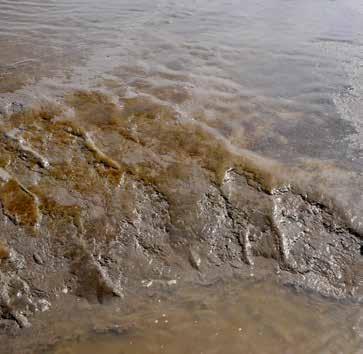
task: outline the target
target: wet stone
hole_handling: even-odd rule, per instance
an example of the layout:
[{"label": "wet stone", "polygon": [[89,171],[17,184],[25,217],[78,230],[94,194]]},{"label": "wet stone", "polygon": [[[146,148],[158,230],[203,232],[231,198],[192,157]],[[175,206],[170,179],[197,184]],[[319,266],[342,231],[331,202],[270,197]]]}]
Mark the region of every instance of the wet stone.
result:
[{"label": "wet stone", "polygon": [[[181,123],[178,113],[147,98],[126,98],[121,106],[105,93],[82,91],[68,94],[63,105],[47,104],[14,114],[6,122],[5,133],[15,136],[16,140],[0,137],[0,149],[7,153],[0,166],[0,200],[2,208],[0,224],[4,240],[12,240],[12,262],[6,262],[5,279],[12,277],[14,270],[26,284],[17,279],[20,293],[19,299],[7,290],[13,316],[22,327],[30,325],[35,311],[48,309],[55,299],[76,296],[95,306],[121,301],[128,292],[139,288],[150,291],[162,290],[168,292],[183,286],[183,281],[212,283],[219,279],[228,279],[236,274],[248,277],[261,277],[281,269],[278,277],[299,287],[339,298],[354,296],[360,287],[357,260],[360,256],[359,232],[352,229],[341,211],[313,196],[308,198],[297,188],[293,188],[293,174],[286,167],[231,148],[211,132],[192,122]],[[41,237],[34,239],[29,229],[34,229]],[[66,115],[67,109],[73,112],[71,118]]]},{"label": "wet stone", "polygon": [[34,253],[36,254],[33,254],[33,258],[36,263],[40,265],[43,265],[44,263],[43,259],[41,257],[38,253]]},{"label": "wet stone", "polygon": [[189,259],[191,264],[195,269],[199,270],[201,266],[202,261],[201,258],[197,252],[193,249],[191,249],[190,252]]}]

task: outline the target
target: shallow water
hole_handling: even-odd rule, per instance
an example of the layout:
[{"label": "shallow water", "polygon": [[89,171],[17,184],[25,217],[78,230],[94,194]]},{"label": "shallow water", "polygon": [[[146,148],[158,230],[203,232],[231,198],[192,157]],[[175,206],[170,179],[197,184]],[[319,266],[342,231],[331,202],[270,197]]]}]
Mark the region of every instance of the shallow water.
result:
[{"label": "shallow water", "polygon": [[362,106],[363,14],[362,2],[358,0],[338,1],[243,1],[167,1],[124,1],[108,0],[100,2],[95,0],[59,1],[4,1],[0,5],[0,45],[2,49],[0,59],[0,90],[4,93],[38,82],[37,88],[30,87],[23,93],[33,99],[55,96],[58,89],[76,87],[103,89],[117,95],[124,92],[150,95],[176,107],[186,116],[206,123],[235,144],[290,163],[300,159],[332,160],[349,167],[362,170],[362,122],[360,114]]},{"label": "shallow water", "polygon": [[[169,265],[179,262],[168,243],[179,238],[186,243],[194,237],[207,238],[211,243],[211,253],[240,260],[240,240],[229,249],[232,237],[226,231],[235,221],[226,210],[222,195],[239,205],[252,203],[257,211],[250,221],[269,231],[269,215],[286,202],[279,217],[288,225],[297,222],[287,243],[301,253],[300,238],[318,234],[326,236],[320,216],[343,214],[355,238],[363,228],[363,119],[363,4],[361,0],[332,1],[265,0],[261,1],[217,0],[153,1],[99,0],[0,0],[0,183],[7,183],[1,188],[0,197],[5,214],[20,227],[44,239],[44,256],[71,289],[86,297],[99,285],[92,277],[80,285],[61,268],[72,244],[74,233],[85,241],[85,248],[123,287],[128,285],[128,274],[149,268],[153,277],[169,274]],[[139,313],[121,318],[132,328],[121,335],[82,334],[78,341],[60,341],[53,354],[188,353],[261,353],[361,353],[362,313],[357,305],[336,303],[295,295],[270,283],[245,288],[233,287],[211,291],[186,291],[176,303],[156,303]],[[349,259],[350,254],[330,253],[329,243],[322,250],[312,243],[302,274],[311,266],[313,289],[316,275],[326,271],[314,258],[324,255],[328,274],[339,285],[331,291],[340,296],[340,281],[346,274],[339,261]],[[268,231],[252,256],[245,245],[243,256],[254,269],[248,257],[269,257],[287,262],[301,254],[276,254]],[[286,191],[292,183],[296,189],[291,199],[281,201],[261,193],[281,186]],[[109,254],[116,259],[125,259],[122,276],[107,265]],[[253,187],[247,189],[238,176],[231,169],[253,175]],[[0,245],[10,255],[9,248],[19,246],[21,252],[27,247],[9,236],[8,245]],[[325,228],[339,241],[340,223]],[[55,258],[46,247],[66,235],[68,241],[54,245]],[[136,241],[134,263],[128,261],[133,237]],[[48,292],[53,287],[59,292],[60,284],[50,277]],[[192,255],[192,266],[199,271],[199,255]],[[170,222],[180,233],[168,235]],[[328,212],[316,208],[323,200],[328,207]],[[352,282],[347,271],[349,286],[359,286],[359,279]],[[354,267],[359,268],[357,252],[354,248]],[[308,205],[299,202],[307,195],[312,198]],[[317,218],[311,217],[306,210],[315,210]],[[19,235],[12,228],[6,235]],[[43,282],[35,276],[38,287]],[[3,225],[10,225],[4,216]]]},{"label": "shallow water", "polygon": [[[112,354],[133,353],[144,354],[167,353],[173,354],[202,353],[215,354],[226,353],[234,354],[241,353],[292,353],[296,354],[309,353],[323,354],[328,353],[361,353],[362,345],[362,324],[360,318],[361,308],[357,305],[349,306],[312,297],[302,296],[267,282],[243,286],[234,284],[229,286],[204,289],[181,290],[177,303],[156,299],[140,312],[120,318],[119,327],[127,330],[101,334],[93,333],[81,336],[76,340],[58,343],[50,354]],[[97,315],[92,322],[97,323]]]},{"label": "shallow water", "polygon": [[[174,111],[176,120],[197,123],[215,137],[221,137],[234,148],[256,152],[261,156],[277,160],[289,166],[297,166],[304,172],[327,193],[335,197],[352,214],[360,214],[363,209],[362,188],[363,152],[362,148],[363,46],[363,6],[361,0],[335,1],[287,1],[281,0],[259,1],[189,1],[126,1],[108,0],[100,2],[95,0],[62,1],[5,1],[0,2],[0,107],[0,111],[14,111],[11,102],[20,102],[26,105],[47,101],[64,103],[64,96],[77,89],[102,91],[116,104],[123,106],[129,97],[139,97],[136,110],[150,109],[149,100],[153,101],[153,114],[165,105]],[[115,140],[102,135],[102,145],[118,144]],[[84,102],[81,108],[87,113],[90,102]],[[127,157],[128,161],[137,160],[138,156]],[[303,176],[294,180],[309,180],[308,176]]]}]

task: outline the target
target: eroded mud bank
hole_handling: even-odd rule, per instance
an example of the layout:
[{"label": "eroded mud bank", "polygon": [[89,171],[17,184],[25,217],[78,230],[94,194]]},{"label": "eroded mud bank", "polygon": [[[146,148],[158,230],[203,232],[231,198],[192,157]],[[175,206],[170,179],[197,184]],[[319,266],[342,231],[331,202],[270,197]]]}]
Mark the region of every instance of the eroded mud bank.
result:
[{"label": "eroded mud bank", "polygon": [[[27,108],[15,103],[4,108],[0,116],[0,198],[2,209],[0,217],[0,325],[5,333],[20,327],[31,326],[33,312],[49,310],[55,300],[66,293],[101,303],[112,297],[122,297],[129,291],[139,287],[170,286],[186,282],[205,283],[235,275],[258,277],[263,274],[277,274],[281,281],[328,296],[362,301],[362,216],[359,202],[351,209],[329,194],[329,187],[339,174],[338,168],[312,169],[311,174],[301,177],[302,172],[259,157],[244,150],[238,150],[200,124],[186,120],[175,111],[147,97],[125,98],[119,101],[99,92],[76,91],[68,94],[58,103],[46,102]],[[346,174],[358,186],[362,184],[359,176]],[[357,201],[361,200],[361,191],[353,190]],[[328,193],[322,193],[322,180]]]}]

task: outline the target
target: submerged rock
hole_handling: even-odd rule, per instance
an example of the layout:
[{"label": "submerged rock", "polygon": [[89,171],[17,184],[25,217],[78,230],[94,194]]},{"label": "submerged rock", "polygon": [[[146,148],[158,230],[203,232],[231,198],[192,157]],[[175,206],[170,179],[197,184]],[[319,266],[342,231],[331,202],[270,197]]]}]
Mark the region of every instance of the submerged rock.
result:
[{"label": "submerged rock", "polygon": [[[3,119],[1,124],[0,154],[8,154],[7,161],[0,169],[0,239],[1,319],[15,320],[20,327],[29,326],[31,315],[36,311],[48,310],[53,299],[70,294],[101,303],[123,297],[126,292],[141,286],[177,286],[184,281],[205,283],[237,274],[248,277],[274,273],[277,267],[281,281],[328,296],[359,300],[362,293],[362,241],[360,208],[354,217],[338,208],[329,198],[319,197],[319,187],[311,185],[306,189],[294,179],[294,174],[289,169],[246,152],[233,149],[227,142],[194,123],[181,121],[171,109],[146,99],[126,99],[121,108],[105,95],[91,92],[76,92],[67,96],[65,106],[45,106],[17,112]],[[21,144],[26,150],[20,148],[19,141],[7,137],[15,129],[21,131]],[[66,113],[71,109],[75,112],[71,119]]]}]

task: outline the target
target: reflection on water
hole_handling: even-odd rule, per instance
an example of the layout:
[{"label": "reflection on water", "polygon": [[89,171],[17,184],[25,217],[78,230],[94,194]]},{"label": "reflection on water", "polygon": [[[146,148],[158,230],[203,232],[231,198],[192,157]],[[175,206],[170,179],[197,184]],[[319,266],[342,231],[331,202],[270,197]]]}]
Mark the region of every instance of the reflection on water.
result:
[{"label": "reflection on water", "polygon": [[360,353],[362,328],[359,328],[359,307],[353,307],[300,296],[267,282],[243,287],[234,285],[224,288],[183,291],[182,300],[176,306],[157,299],[143,312],[120,319],[120,327],[132,326],[122,334],[95,334],[82,337],[77,340],[58,344],[51,354],[121,354],[125,353],[146,354],[166,353],[173,354],[206,353],[210,354],[271,353],[314,353],[318,354],[331,353]]}]

